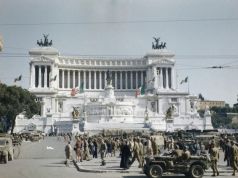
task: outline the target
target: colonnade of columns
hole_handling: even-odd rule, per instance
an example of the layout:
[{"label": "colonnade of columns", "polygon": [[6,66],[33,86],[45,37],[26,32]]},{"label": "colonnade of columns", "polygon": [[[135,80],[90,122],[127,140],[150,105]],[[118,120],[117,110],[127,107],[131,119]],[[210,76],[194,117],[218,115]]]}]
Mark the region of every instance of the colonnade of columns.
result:
[{"label": "colonnade of columns", "polygon": [[[59,72],[59,88],[72,88],[79,87],[85,89],[104,89],[106,84],[106,76],[107,71],[101,70],[76,70],[64,69],[60,69]],[[112,83],[114,88],[117,89],[136,89],[140,87],[144,84],[146,76],[146,71],[142,71],[137,70],[133,71],[111,71],[112,75]]]},{"label": "colonnade of columns", "polygon": [[30,73],[31,71],[31,87],[36,88],[46,88],[50,87],[51,73],[51,66],[49,65],[37,65],[31,64]]},{"label": "colonnade of columns", "polygon": [[165,89],[174,88],[174,69],[170,67],[158,67],[156,68],[157,72],[157,79],[159,84],[158,84],[160,89]]}]

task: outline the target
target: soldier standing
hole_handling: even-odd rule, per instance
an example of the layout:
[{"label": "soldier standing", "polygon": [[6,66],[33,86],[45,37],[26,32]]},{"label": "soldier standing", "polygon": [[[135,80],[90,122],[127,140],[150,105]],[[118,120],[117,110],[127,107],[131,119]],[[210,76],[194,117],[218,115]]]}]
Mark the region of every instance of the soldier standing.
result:
[{"label": "soldier standing", "polygon": [[72,156],[72,148],[70,144],[70,140],[67,145],[65,147],[65,151],[66,161],[65,162],[66,166],[69,166],[69,161],[71,160]]},{"label": "soldier standing", "polygon": [[89,146],[87,138],[85,138],[84,141],[84,156],[85,160],[89,161],[90,160],[89,155],[90,154],[89,151]]},{"label": "soldier standing", "polygon": [[231,143],[229,139],[226,139],[226,142],[224,148],[224,161],[227,161],[227,166],[231,167],[229,166],[231,166],[231,162],[232,148]]},{"label": "soldier standing", "polygon": [[210,146],[211,146],[210,149],[210,155],[211,163],[211,167],[213,171],[213,175],[211,176],[217,176],[215,175],[219,176],[219,172],[218,170],[217,163],[219,159],[219,150],[216,146],[215,148],[215,144],[212,142]]},{"label": "soldier standing", "polygon": [[235,171],[238,170],[237,164],[238,158],[238,147],[233,143],[235,142],[231,141],[232,150],[231,159],[231,163],[233,170],[233,174],[231,175],[235,176]]},{"label": "soldier standing", "polygon": [[138,160],[139,164],[139,166],[137,167],[141,168],[142,167],[139,153],[140,151],[139,142],[138,144],[138,139],[136,138],[134,138],[133,154],[133,159],[132,157],[131,166],[135,160],[136,158]]},{"label": "soldier standing", "polygon": [[158,155],[158,147],[156,141],[156,137],[153,138],[152,136],[151,142],[153,153],[153,155]]},{"label": "soldier standing", "polygon": [[101,166],[104,166],[106,163],[104,157],[105,159],[106,149],[107,151],[107,146],[103,139],[101,141],[100,150],[99,150],[101,157],[102,163],[101,161]]},{"label": "soldier standing", "polygon": [[143,168],[144,164],[144,146],[141,139],[138,140],[139,144],[138,142],[139,146],[139,156],[141,161],[141,165]]}]

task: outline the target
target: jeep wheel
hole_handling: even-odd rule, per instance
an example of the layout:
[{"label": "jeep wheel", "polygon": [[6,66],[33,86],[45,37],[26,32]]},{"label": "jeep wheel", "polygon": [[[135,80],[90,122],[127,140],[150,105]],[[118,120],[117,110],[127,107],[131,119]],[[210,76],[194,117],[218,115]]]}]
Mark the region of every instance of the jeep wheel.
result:
[{"label": "jeep wheel", "polygon": [[149,167],[148,176],[151,178],[161,178],[163,173],[163,168],[162,170],[161,166],[157,165],[152,165]]},{"label": "jeep wheel", "polygon": [[4,163],[7,164],[8,162],[8,155],[5,155],[4,158]]},{"label": "jeep wheel", "polygon": [[198,165],[193,165],[190,170],[190,177],[193,178],[202,178],[204,174],[204,170],[202,166]]}]

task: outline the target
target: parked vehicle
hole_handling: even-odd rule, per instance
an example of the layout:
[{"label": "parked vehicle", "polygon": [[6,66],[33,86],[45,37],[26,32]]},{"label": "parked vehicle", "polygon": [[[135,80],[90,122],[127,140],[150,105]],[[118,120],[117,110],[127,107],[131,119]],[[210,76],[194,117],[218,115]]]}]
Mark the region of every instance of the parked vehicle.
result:
[{"label": "parked vehicle", "polygon": [[12,139],[9,137],[0,137],[0,160],[2,160],[5,162],[3,163],[8,163],[8,160],[13,160],[14,155],[13,154],[13,148]]},{"label": "parked vehicle", "polygon": [[150,157],[145,158],[144,173],[150,178],[161,178],[164,172],[170,172],[178,174],[183,174],[187,177],[194,178],[202,178],[204,174],[204,171],[210,167],[210,162],[209,158],[204,155],[205,156],[191,156],[190,159],[177,161],[176,158],[169,156],[164,155],[162,156],[156,156],[152,158]]}]

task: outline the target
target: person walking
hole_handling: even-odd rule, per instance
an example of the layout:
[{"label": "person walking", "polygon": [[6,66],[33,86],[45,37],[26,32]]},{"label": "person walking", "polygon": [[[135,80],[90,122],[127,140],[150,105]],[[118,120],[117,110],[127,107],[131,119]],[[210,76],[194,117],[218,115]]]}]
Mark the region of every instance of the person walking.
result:
[{"label": "person walking", "polygon": [[219,173],[217,163],[219,159],[219,149],[214,145],[216,144],[212,142],[210,146],[210,155],[211,163],[211,167],[213,171],[212,177],[213,176],[217,176],[215,175],[219,176]]},{"label": "person walking", "polygon": [[106,153],[107,149],[107,146],[103,139],[102,138],[100,145],[100,149],[99,150],[101,158],[101,166],[102,166],[106,165],[105,158]]},{"label": "person walking", "polygon": [[139,163],[139,166],[137,167],[141,168],[142,166],[139,153],[140,150],[138,140],[139,139],[135,138],[133,139],[134,143],[133,150],[133,155],[131,163],[131,166],[134,162],[136,158],[137,159]]},{"label": "person walking", "polygon": [[69,161],[71,160],[72,156],[72,148],[70,144],[70,140],[67,145],[65,147],[65,151],[66,161],[65,162],[66,166],[69,166]]},{"label": "person walking", "polygon": [[131,153],[128,141],[126,140],[124,141],[123,142],[121,148],[121,155],[120,168],[129,169],[130,166],[129,159],[131,157]]},{"label": "person walking", "polygon": [[231,175],[235,176],[235,173],[238,169],[237,165],[238,157],[238,148],[234,142],[235,141],[231,141],[231,144],[232,148],[231,146],[232,150],[231,159],[231,163],[233,170],[233,174]]},{"label": "person walking", "polygon": [[82,159],[81,156],[81,140],[78,136],[76,139],[76,142],[74,148],[76,155],[76,162],[78,162]]},{"label": "person walking", "polygon": [[224,149],[224,161],[227,161],[227,167],[230,167],[231,166],[231,162],[232,148],[231,143],[229,139],[226,139]]}]

